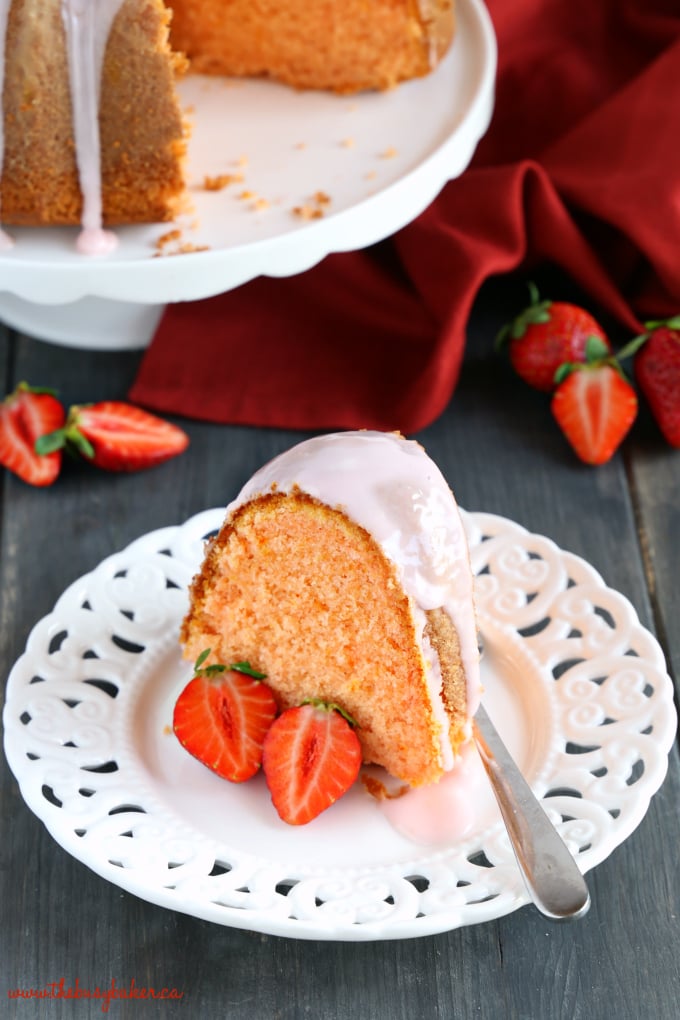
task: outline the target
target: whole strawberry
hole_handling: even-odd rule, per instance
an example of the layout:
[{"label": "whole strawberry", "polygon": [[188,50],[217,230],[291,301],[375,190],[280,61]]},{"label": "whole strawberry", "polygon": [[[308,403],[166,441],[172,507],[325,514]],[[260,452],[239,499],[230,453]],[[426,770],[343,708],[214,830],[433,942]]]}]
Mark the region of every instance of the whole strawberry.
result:
[{"label": "whole strawberry", "polygon": [[196,660],[193,677],[178,697],[173,711],[173,729],[182,746],[192,755],[217,774],[233,782],[240,783],[254,776],[261,766],[264,739],[277,713],[277,705],[271,690],[263,681],[264,675],[253,669],[246,663],[203,665],[210,654],[211,649],[206,649]]},{"label": "whole strawberry", "polygon": [[578,306],[564,302],[541,300],[535,285],[529,284],[531,303],[522,313],[500,331],[496,339],[497,350],[507,344],[509,358],[514,371],[533,388],[546,392],[552,392],[555,388],[555,373],[562,364],[584,362],[587,339],[592,336],[597,337],[611,353],[611,345],[604,332],[593,316]]},{"label": "whole strawberry", "polygon": [[667,442],[674,447],[680,447],[680,315],[667,320],[645,323],[646,332],[626,345],[620,355],[635,354],[634,371],[637,382],[649,405],[656,421]]},{"label": "whole strawberry", "polygon": [[617,360],[596,339],[590,339],[586,348],[586,362],[566,363],[556,373],[557,386],[551,402],[552,413],[566,438],[580,459],[590,465],[600,465],[610,460],[632,426],[638,412],[638,401],[635,391],[624,375]]},{"label": "whole strawberry", "polygon": [[71,406],[65,425],[51,434],[42,437],[36,447],[39,452],[48,453],[65,447],[74,451],[96,466],[108,471],[123,472],[137,471],[158,465],[182,452],[190,442],[187,434],[177,426],[128,403],[117,401],[102,401],[97,403]]},{"label": "whole strawberry", "polygon": [[58,451],[41,454],[36,451],[36,443],[47,434],[63,426],[65,418],[64,408],[51,390],[33,387],[23,381],[0,405],[0,463],[30,485],[47,487],[57,479],[61,468],[62,454]]}]

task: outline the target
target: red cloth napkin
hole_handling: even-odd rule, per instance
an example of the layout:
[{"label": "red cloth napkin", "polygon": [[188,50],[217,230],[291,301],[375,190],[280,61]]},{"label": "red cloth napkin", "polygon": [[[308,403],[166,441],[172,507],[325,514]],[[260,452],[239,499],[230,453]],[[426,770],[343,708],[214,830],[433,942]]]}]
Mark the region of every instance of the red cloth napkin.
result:
[{"label": "red cloth napkin", "polygon": [[332,255],[307,272],[288,279],[259,278],[228,293],[206,300],[169,306],[142,361],[129,398],[158,411],[218,422],[309,429],[370,427],[414,432],[426,426],[444,410],[457,384],[463,354],[467,317],[481,283],[493,275],[545,261],[561,266],[599,305],[629,330],[638,331],[641,319],[676,314],[680,309],[680,120],[680,11],[677,0],[601,0],[577,5],[571,0],[487,0],[499,43],[497,97],[493,121],[467,172],[449,184],[422,215],[387,241],[363,251]]}]

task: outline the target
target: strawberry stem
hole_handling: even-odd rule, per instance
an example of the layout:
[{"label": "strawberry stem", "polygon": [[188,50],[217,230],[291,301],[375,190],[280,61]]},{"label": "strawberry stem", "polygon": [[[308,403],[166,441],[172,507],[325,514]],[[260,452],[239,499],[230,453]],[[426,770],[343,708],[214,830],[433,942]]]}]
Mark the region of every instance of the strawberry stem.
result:
[{"label": "strawberry stem", "polygon": [[25,393],[40,395],[48,395],[57,398],[57,391],[47,387],[34,386],[24,381],[18,383],[13,391],[2,398],[2,403],[9,404],[13,402],[20,394]]},{"label": "strawberry stem", "polygon": [[47,455],[63,448],[64,444],[63,438],[60,434],[63,430],[60,429],[42,436],[38,437],[34,444],[34,450],[39,455]]},{"label": "strawberry stem", "polygon": [[255,679],[266,679],[267,674],[259,671],[250,666],[249,662],[244,662],[231,663],[227,668],[250,676]]},{"label": "strawberry stem", "polygon": [[607,345],[598,337],[594,335],[587,336],[584,350],[585,362],[565,362],[557,368],[554,377],[554,382],[556,386],[562,382],[574,371],[593,370],[605,365],[611,366],[622,378],[627,379],[620,363],[621,358],[627,356],[623,351],[616,356],[611,354]]},{"label": "strawberry stem", "polygon": [[50,395],[56,397],[58,392],[57,390],[48,387],[34,386],[22,380],[17,386],[15,392],[26,392],[39,395],[44,394]]},{"label": "strawberry stem", "polygon": [[195,662],[194,667],[195,671],[198,672],[205,661],[211,653],[211,648],[206,648],[197,658]]},{"label": "strawberry stem", "polygon": [[680,329],[680,315],[676,315],[664,320],[656,320],[648,321],[644,323],[646,330],[651,331],[657,328],[664,326],[674,330]]},{"label": "strawberry stem", "polygon": [[640,349],[649,339],[654,331],[661,328],[666,328],[672,330],[680,330],[680,314],[665,320],[653,320],[644,323],[646,332],[635,337],[626,344],[618,354],[619,359],[627,358],[635,355]]},{"label": "strawberry stem", "polygon": [[589,335],[586,340],[584,351],[586,362],[591,363],[608,358],[610,354],[609,347],[601,338],[594,335]]},{"label": "strawberry stem", "polygon": [[337,712],[354,728],[358,727],[356,720],[345,710],[339,704],[332,702],[327,702],[319,698],[310,698],[305,700],[300,704],[305,705],[310,705],[315,708],[329,712]]},{"label": "strawberry stem", "polygon": [[211,653],[212,649],[207,647],[197,658],[194,665],[194,675],[197,677],[208,677],[228,671],[236,671],[258,680],[266,679],[266,674],[259,671],[250,666],[247,662],[241,661],[227,665],[217,663],[211,664],[203,668],[203,664]]},{"label": "strawberry stem", "polygon": [[71,452],[77,452],[89,461],[95,458],[95,449],[91,442],[81,431],[78,424],[78,413],[82,405],[70,407],[65,425],[59,429],[40,437],[35,444],[35,449],[38,454],[43,454],[64,448]]},{"label": "strawberry stem", "polygon": [[618,353],[617,357],[621,360],[634,356],[649,338],[650,333],[644,333],[630,340]]},{"label": "strawberry stem", "polygon": [[553,301],[540,299],[539,291],[534,283],[529,281],[527,285],[529,290],[530,304],[511,322],[502,327],[496,336],[494,343],[495,350],[499,351],[508,339],[520,339],[525,333],[530,325],[549,322],[551,318],[549,311]]}]

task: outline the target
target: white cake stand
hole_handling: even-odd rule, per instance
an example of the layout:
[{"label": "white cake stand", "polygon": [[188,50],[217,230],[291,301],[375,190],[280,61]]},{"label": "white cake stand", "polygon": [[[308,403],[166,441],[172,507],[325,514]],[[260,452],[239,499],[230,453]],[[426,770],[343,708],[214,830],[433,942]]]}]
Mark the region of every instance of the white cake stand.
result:
[{"label": "white cake stand", "polygon": [[[481,0],[458,0],[458,31],[451,52],[433,74],[385,93],[367,93],[352,97],[298,91],[267,81],[240,81],[189,76],[179,87],[192,125],[188,170],[192,209],[176,223],[122,228],[118,248],[106,258],[86,258],[75,252],[75,228],[18,228],[11,231],[16,245],[0,255],[0,320],[26,334],[68,346],[104,349],[140,348],[148,344],[165,304],[198,299],[225,292],[260,275],[286,277],[310,268],[331,253],[359,249],[383,239],[411,221],[429,205],[445,184],[465,171],[492,115],[496,66],[496,42],[490,19]],[[205,179],[226,175],[232,182],[218,191],[205,190]],[[178,238],[161,242],[175,227]]]}]

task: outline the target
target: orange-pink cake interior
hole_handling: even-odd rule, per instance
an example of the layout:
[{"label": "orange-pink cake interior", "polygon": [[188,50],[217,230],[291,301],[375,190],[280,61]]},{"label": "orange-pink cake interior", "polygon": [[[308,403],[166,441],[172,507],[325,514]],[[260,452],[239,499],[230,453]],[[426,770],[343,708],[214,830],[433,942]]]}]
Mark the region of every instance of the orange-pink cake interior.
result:
[{"label": "orange-pink cake interior", "polygon": [[330,89],[344,94],[366,89],[384,89],[431,72],[449,48],[454,34],[454,0],[271,0],[167,0],[173,9],[172,44],[187,55],[196,71],[209,74],[272,77],[298,88]]}]

